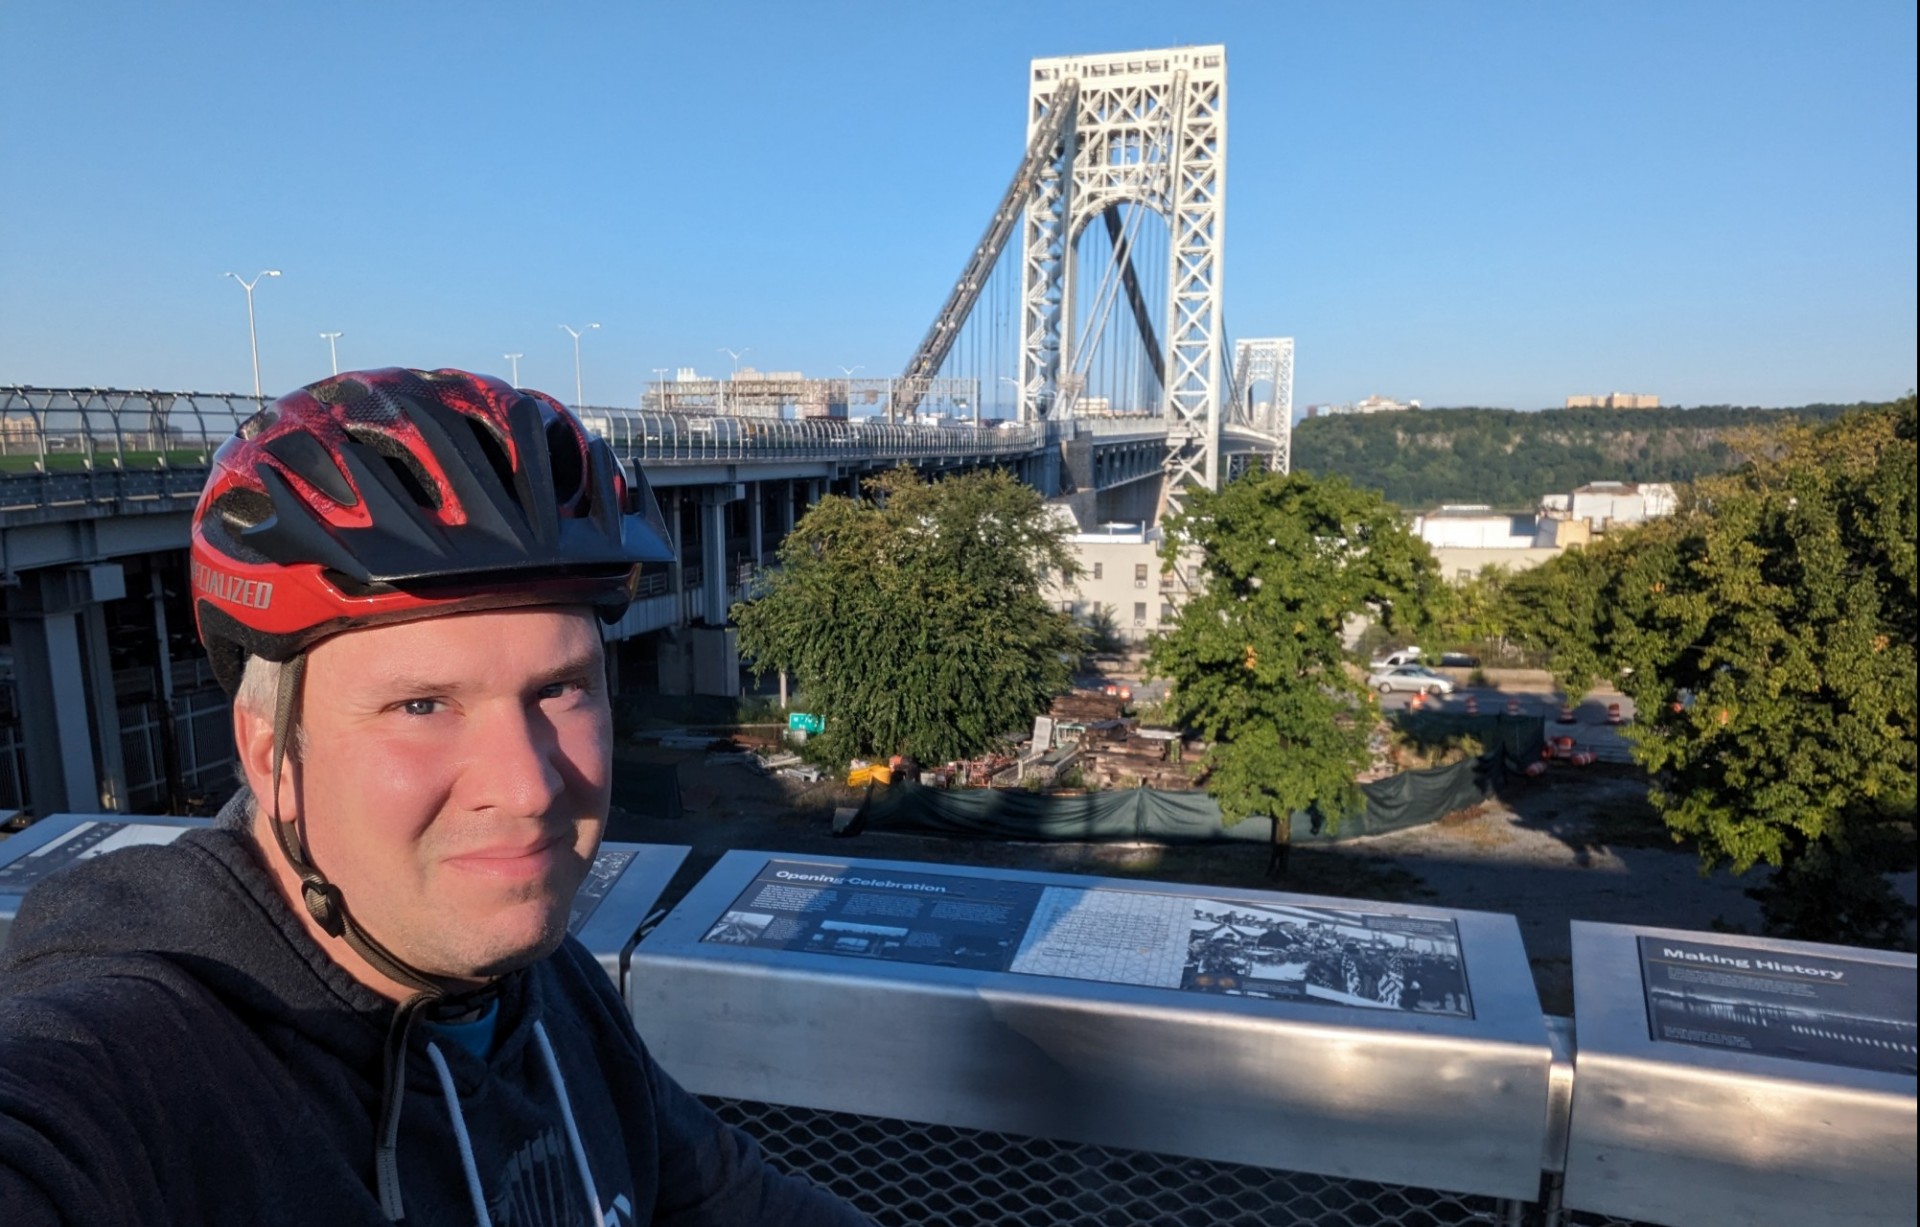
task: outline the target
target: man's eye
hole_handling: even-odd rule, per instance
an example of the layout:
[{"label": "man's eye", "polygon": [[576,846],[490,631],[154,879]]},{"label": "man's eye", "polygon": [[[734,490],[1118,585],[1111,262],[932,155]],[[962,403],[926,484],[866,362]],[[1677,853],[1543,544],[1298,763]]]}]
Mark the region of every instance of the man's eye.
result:
[{"label": "man's eye", "polygon": [[561,681],[547,684],[540,689],[539,697],[542,701],[565,697],[584,689],[579,681]]},{"label": "man's eye", "polygon": [[413,699],[402,703],[401,708],[406,714],[414,716],[426,716],[434,714],[440,708],[440,702],[435,699]]}]

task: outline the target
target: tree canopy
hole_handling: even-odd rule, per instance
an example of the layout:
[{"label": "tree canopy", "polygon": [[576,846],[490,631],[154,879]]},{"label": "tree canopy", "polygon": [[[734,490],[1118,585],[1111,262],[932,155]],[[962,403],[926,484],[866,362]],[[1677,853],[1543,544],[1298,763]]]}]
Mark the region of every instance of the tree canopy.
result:
[{"label": "tree canopy", "polygon": [[1039,495],[1002,471],[977,472],[928,483],[903,467],[868,483],[869,499],[828,496],[811,509],[779,549],[779,567],[761,573],[759,596],[734,607],[743,655],[759,670],[784,670],[795,677],[803,703],[827,722],[820,748],[835,758],[908,754],[928,763],[975,756],[989,748],[995,735],[1022,730],[1067,685],[1080,638],[1067,616],[1049,608],[1041,593],[1049,572],[1070,572],[1075,564],[1065,539],[1070,529],[1052,516]]},{"label": "tree canopy", "polygon": [[1912,399],[1850,416],[1822,429],[1796,428],[1784,434],[1782,454],[1692,485],[1675,516],[1606,538],[1508,582],[1516,632],[1550,651],[1555,674],[1573,691],[1609,677],[1635,701],[1634,750],[1655,781],[1653,800],[1674,833],[1696,843],[1706,865],[1728,862],[1737,873],[1761,862],[1781,867],[1762,897],[1772,930],[1818,940],[1902,941],[1911,912],[1894,897],[1882,874],[1889,868],[1912,868],[1916,741],[1916,404]]},{"label": "tree canopy", "polygon": [[1415,636],[1424,628],[1443,586],[1431,553],[1383,498],[1334,479],[1254,471],[1216,492],[1193,492],[1185,512],[1169,517],[1164,556],[1169,567],[1197,552],[1200,581],[1172,628],[1152,645],[1148,666],[1154,675],[1171,679],[1173,716],[1212,742],[1203,764],[1205,789],[1218,801],[1227,824],[1257,815],[1275,818],[1276,840],[1284,840],[1292,812],[1313,809],[1335,823],[1363,803],[1355,778],[1369,762],[1368,741],[1374,722],[1374,698],[1343,665],[1342,632],[1350,617],[1369,611],[1393,632]]}]

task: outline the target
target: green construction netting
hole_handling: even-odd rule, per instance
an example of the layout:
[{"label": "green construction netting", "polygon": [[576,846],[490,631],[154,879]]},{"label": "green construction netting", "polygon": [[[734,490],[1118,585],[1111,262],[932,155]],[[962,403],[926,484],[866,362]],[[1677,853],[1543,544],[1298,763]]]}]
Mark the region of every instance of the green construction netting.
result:
[{"label": "green construction netting", "polygon": [[[953,837],[1043,841],[1270,842],[1272,819],[1259,816],[1225,827],[1217,803],[1204,793],[1132,789],[1073,796],[1048,796],[1015,789],[948,791],[901,783],[873,795],[862,820],[849,829],[939,834]],[[1444,767],[1404,773],[1361,785],[1366,807],[1329,830],[1317,814],[1294,813],[1290,838],[1296,842],[1378,834],[1428,823],[1484,800],[1507,772],[1536,759],[1545,733],[1543,718],[1418,712],[1401,718],[1398,725],[1418,741],[1430,742],[1465,733],[1476,737],[1487,750],[1481,756]]]}]

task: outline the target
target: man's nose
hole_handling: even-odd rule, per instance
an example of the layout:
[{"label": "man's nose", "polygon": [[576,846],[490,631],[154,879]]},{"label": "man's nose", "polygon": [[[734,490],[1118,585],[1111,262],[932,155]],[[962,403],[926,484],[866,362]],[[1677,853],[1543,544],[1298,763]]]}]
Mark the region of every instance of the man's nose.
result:
[{"label": "man's nose", "polygon": [[540,708],[514,705],[489,712],[481,722],[465,778],[465,807],[472,810],[491,810],[514,816],[543,816],[566,786],[557,761],[559,752],[556,731]]}]

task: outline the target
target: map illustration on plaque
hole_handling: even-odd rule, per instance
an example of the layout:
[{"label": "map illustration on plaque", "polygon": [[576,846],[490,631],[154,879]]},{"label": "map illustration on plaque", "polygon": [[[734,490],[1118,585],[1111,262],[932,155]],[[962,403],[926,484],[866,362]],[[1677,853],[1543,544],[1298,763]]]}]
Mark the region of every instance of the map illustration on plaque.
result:
[{"label": "map illustration on plaque", "polygon": [[1473,1017],[1458,928],[1447,919],[1097,888],[1077,888],[907,871],[770,861],[703,937],[704,942],[1309,1003]]},{"label": "map illustration on plaque", "polygon": [[1849,959],[1783,953],[1761,948],[1640,936],[1638,942],[1651,1039],[1913,1076],[1916,1072],[1915,969]]}]

